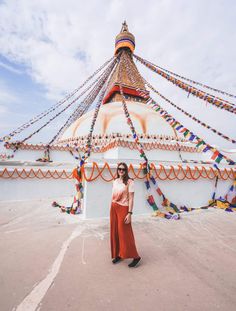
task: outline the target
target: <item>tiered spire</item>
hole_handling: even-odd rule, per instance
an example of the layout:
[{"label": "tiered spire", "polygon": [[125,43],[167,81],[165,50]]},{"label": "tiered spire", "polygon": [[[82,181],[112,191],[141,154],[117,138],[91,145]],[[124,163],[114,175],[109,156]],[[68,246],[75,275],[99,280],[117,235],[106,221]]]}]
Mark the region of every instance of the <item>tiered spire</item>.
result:
[{"label": "tiered spire", "polygon": [[[122,25],[121,32],[116,36],[115,45],[115,54],[117,57],[121,53],[126,53],[126,56],[130,64],[130,73],[127,72],[128,69],[122,61],[119,62],[116,68],[109,81],[106,95],[105,95],[103,103],[108,103],[114,101],[120,101],[121,99],[120,91],[119,87],[119,83],[122,83],[123,87],[124,94],[127,101],[135,101],[146,102],[145,96],[139,94],[149,94],[145,87],[144,83],[139,74],[137,68],[132,59],[132,54],[134,50],[135,46],[135,38],[133,34],[129,32],[127,24],[125,20]],[[122,73],[121,81],[119,81],[118,76],[119,69]],[[137,86],[141,92],[136,92]],[[133,77],[131,82],[130,75]],[[135,80],[135,86],[133,85]]]}]

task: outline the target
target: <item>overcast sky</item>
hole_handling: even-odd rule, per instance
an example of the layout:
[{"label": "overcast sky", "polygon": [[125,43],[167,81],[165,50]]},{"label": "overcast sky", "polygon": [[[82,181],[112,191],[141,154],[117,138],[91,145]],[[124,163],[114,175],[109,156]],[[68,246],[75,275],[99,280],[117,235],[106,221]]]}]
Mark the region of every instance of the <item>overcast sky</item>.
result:
[{"label": "overcast sky", "polygon": [[[0,136],[9,132],[35,115],[54,104],[70,91],[79,85],[95,70],[114,54],[114,38],[120,31],[122,22],[126,18],[130,31],[136,36],[136,54],[145,58],[165,68],[211,86],[236,94],[236,63],[235,59],[236,51],[236,0],[131,0],[92,0],[88,1],[74,0],[39,0],[27,0],[15,1],[0,1]],[[152,83],[162,93],[183,108],[205,122],[231,137],[236,139],[236,123],[235,115],[218,109],[195,98],[178,89],[152,72],[142,69],[142,64],[136,63],[146,79]],[[196,124],[177,110],[158,100],[161,105],[193,131],[210,143],[225,148],[236,149],[234,145]],[[62,121],[56,121],[49,131],[44,131],[43,136],[35,137],[34,141],[41,140],[58,127]]]}]

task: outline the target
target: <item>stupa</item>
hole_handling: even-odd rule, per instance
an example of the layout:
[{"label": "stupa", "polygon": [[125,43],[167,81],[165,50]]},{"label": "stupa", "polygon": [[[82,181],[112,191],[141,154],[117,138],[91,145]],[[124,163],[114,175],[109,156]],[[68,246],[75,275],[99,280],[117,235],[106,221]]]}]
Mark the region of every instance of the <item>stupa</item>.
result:
[{"label": "stupa", "polygon": [[[226,196],[235,178],[235,153],[231,154],[233,159],[205,142],[164,110],[150,95],[150,91],[167,100],[150,84],[143,78],[134,62],[134,58],[162,77],[191,94],[231,113],[236,113],[235,105],[218,97],[211,95],[188,84],[186,80],[198,85],[199,83],[177,75],[155,65],[134,54],[135,46],[135,37],[128,29],[125,21],[120,32],[116,37],[114,57],[103,65],[81,86],[60,102],[3,138],[9,153],[1,164],[0,179],[2,192],[0,200],[28,200],[46,198],[59,199],[63,197],[69,202],[75,191],[72,172],[76,165],[82,176],[79,181],[83,190],[83,195],[78,196],[76,200],[81,201],[80,218],[108,217],[111,195],[111,182],[115,176],[115,169],[118,162],[125,162],[129,165],[131,177],[135,178],[135,214],[151,214],[151,207],[161,215],[166,215],[164,209],[171,215],[181,210],[177,207],[182,206],[181,212],[208,206],[209,200],[221,195]],[[48,144],[29,144],[30,138],[44,128],[67,109],[73,105],[77,107]],[[62,109],[56,115],[24,139],[19,141],[11,141],[14,136],[60,108]],[[235,143],[234,140],[207,125],[186,112],[182,111],[191,118],[217,134]],[[219,90],[212,89],[230,97],[235,96]],[[93,102],[97,106],[91,109]],[[87,87],[89,81],[94,81]]]}]

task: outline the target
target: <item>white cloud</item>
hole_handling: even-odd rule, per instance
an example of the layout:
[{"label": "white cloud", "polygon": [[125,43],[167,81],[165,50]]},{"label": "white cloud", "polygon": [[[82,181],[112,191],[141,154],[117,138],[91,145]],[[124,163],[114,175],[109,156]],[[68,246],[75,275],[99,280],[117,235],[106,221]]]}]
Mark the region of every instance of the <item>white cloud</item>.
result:
[{"label": "white cloud", "polygon": [[[235,56],[236,52],[235,23],[236,5],[235,1],[210,0],[206,1],[170,0],[111,0],[91,1],[61,0],[40,1],[32,0],[9,0],[0,5],[0,53],[11,61],[25,65],[32,79],[44,86],[49,98],[60,98],[62,94],[76,87],[101,64],[111,57],[114,51],[114,43],[115,35],[120,31],[122,20],[127,19],[130,30],[136,37],[136,53],[162,66],[191,78],[230,92],[236,93],[235,75],[236,69]],[[222,131],[233,133],[235,123],[227,112],[211,111],[211,115],[202,114],[202,106],[191,98],[186,101],[186,94],[182,95],[167,83],[156,77],[155,74],[141,69],[145,74],[146,78],[161,89],[166,96],[170,96],[185,109],[190,111],[200,118],[206,118],[209,123],[222,127]],[[222,124],[222,118],[228,121],[229,116],[231,129],[227,123]],[[176,115],[185,120],[182,115],[173,110]]]},{"label": "white cloud", "polygon": [[0,67],[1,67],[13,73],[20,74],[22,74],[22,70],[21,72],[19,69],[17,69],[10,65],[4,63],[0,61]]},{"label": "white cloud", "polygon": [[[33,78],[38,82],[45,85],[50,93],[64,92],[75,86],[113,53],[114,36],[119,32],[122,20],[127,17],[130,29],[136,35],[138,52],[164,65],[197,77],[201,75],[208,80],[214,78],[221,87],[227,85],[229,89],[234,85],[231,78],[230,84],[226,80],[233,77],[234,72],[229,68],[236,65],[230,63],[233,59],[234,40],[232,30],[235,25],[231,25],[230,13],[233,21],[233,11],[235,4],[230,0],[228,6],[221,1],[169,1],[128,1],[122,0],[116,1],[60,1],[60,6],[56,0],[46,1],[34,1],[30,0],[20,1],[10,0],[0,6],[0,50],[3,55],[17,62],[22,62],[27,65]],[[84,55],[80,59],[78,55]],[[223,75],[226,70],[227,74]]]}]

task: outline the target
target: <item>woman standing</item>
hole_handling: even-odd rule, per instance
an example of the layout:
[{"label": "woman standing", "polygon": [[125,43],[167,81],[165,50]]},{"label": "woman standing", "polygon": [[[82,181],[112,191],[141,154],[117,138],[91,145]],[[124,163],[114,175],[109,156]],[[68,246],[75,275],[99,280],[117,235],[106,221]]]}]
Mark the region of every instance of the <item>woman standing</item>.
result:
[{"label": "woman standing", "polygon": [[129,258],[133,258],[132,262],[127,266],[132,267],[137,266],[141,259],[136,249],[134,236],[131,224],[131,217],[133,208],[134,194],[134,181],[129,177],[128,172],[128,168],[126,163],[119,163],[117,169],[117,178],[113,182],[112,197],[112,201],[110,211],[110,234],[111,252],[112,262],[115,263],[119,262],[122,259]]}]

